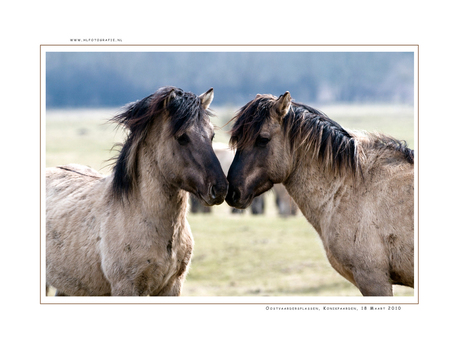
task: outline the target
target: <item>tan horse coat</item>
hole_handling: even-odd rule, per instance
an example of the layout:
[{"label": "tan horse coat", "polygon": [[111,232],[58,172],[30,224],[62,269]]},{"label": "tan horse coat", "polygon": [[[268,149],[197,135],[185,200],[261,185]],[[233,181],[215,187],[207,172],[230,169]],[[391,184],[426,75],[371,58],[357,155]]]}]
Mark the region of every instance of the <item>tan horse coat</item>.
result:
[{"label": "tan horse coat", "polygon": [[[160,206],[155,208],[141,207],[132,202],[127,205],[114,202],[108,192],[112,177],[104,177],[91,169],[74,165],[47,169],[47,275],[48,283],[68,295],[155,295],[179,295],[192,252],[193,240],[189,225],[185,217],[187,206],[187,194],[184,190],[172,195],[165,193],[158,185],[153,191],[150,202]],[[172,201],[181,206],[173,210],[168,206]],[[70,229],[84,229],[84,231],[74,231]]]},{"label": "tan horse coat", "polygon": [[414,174],[413,151],[407,148],[404,143],[384,135],[346,131],[341,126],[313,108],[292,101],[287,92],[278,98],[268,95],[259,95],[240,110],[233,128],[231,142],[238,149],[227,178],[230,184],[226,200],[229,205],[241,208],[247,207],[253,198],[269,189],[276,183],[283,183],[305,217],[313,226],[320,236],[330,263],[341,275],[357,286],[363,295],[392,295],[392,283],[414,287]]},{"label": "tan horse coat", "polygon": [[328,258],[333,268],[359,288],[364,295],[392,295],[392,283],[414,287],[414,176],[413,165],[395,157],[394,153],[390,150],[377,151],[372,149],[369,137],[356,137],[362,146],[363,154],[361,158],[362,180],[358,181],[350,175],[341,177],[326,173],[314,160],[304,160],[284,183],[289,193],[295,201],[304,215],[317,231],[322,241]]},{"label": "tan horse coat", "polygon": [[114,295],[118,296],[165,295],[179,295],[191,260],[193,239],[186,217],[188,201],[188,191],[194,193],[209,206],[223,202],[228,186],[225,176],[212,149],[213,128],[205,111],[212,99],[212,89],[199,97],[176,88],[162,88],[154,94],[134,104],[116,119],[130,128],[130,133],[117,159],[113,175],[103,176],[89,168],[79,165],[70,165],[46,169],[46,249],[47,285],[54,286],[60,295]]}]

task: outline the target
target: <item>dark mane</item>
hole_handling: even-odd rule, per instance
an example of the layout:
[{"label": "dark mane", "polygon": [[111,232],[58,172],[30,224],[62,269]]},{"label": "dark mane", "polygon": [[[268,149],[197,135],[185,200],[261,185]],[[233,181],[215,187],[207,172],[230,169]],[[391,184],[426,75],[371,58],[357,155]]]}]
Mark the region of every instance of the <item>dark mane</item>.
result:
[{"label": "dark mane", "polygon": [[[318,159],[331,168],[339,172],[348,168],[355,172],[359,167],[357,148],[354,138],[343,128],[320,111],[300,103],[292,102],[288,114],[283,118],[282,127],[285,133],[290,139],[291,150],[303,149],[306,153],[307,149]],[[258,95],[255,99],[247,104],[238,111],[235,124],[232,129],[230,143],[234,147],[241,149],[253,145],[261,130],[264,123],[270,116],[270,110],[275,103],[276,98],[269,95]]]},{"label": "dark mane", "polygon": [[128,130],[128,135],[124,144],[117,144],[121,149],[118,156],[114,158],[112,190],[113,194],[116,199],[123,199],[124,196],[128,197],[136,183],[138,164],[138,150],[140,145],[146,137],[153,125],[163,113],[168,114],[169,129],[169,135],[174,136],[179,136],[193,124],[202,119],[206,115],[212,114],[201,107],[201,101],[199,97],[192,93],[173,87],[165,87],[139,101],[128,104],[124,112],[113,117],[110,121],[118,124]]},{"label": "dark mane", "polygon": [[311,151],[315,157],[335,171],[340,173],[345,169],[350,169],[354,174],[359,168],[359,162],[357,148],[357,144],[352,136],[342,127],[323,113],[303,104],[292,102],[291,109],[284,119],[283,128],[286,133],[290,133],[291,143],[291,148],[294,149],[304,148]]}]

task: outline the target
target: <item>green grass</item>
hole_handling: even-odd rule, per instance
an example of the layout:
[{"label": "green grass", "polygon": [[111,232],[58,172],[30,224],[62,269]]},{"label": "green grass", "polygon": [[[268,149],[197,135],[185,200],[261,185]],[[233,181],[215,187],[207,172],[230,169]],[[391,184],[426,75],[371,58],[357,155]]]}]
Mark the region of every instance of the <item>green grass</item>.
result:
[{"label": "green grass", "polygon": [[[327,260],[319,237],[302,215],[283,219],[278,216],[275,208],[273,192],[266,193],[266,215],[254,216],[247,211],[243,214],[231,214],[229,207],[225,204],[213,208],[211,214],[188,214],[195,242],[192,264],[183,290],[183,296],[360,296],[359,291],[331,268]],[[111,172],[107,160],[117,154],[110,150],[115,143],[123,141],[125,135],[122,130],[115,131],[115,125],[105,122],[117,112],[111,109],[94,111],[51,111],[46,118],[46,167],[72,163],[88,165],[107,174]],[[330,117],[345,127],[352,129],[377,130],[408,142],[410,147],[414,148],[414,120],[410,109],[389,107],[365,107],[336,106],[322,109]],[[218,126],[223,126],[234,114],[234,108],[215,109],[217,116],[211,120]],[[230,125],[216,132],[216,141],[227,142]],[[413,290],[404,287],[394,287],[395,296],[413,296]]]}]

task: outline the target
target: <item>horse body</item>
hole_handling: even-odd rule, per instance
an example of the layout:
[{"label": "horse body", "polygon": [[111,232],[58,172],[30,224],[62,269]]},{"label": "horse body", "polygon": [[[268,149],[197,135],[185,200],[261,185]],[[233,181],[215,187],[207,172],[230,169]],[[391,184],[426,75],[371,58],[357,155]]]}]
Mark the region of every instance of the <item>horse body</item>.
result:
[{"label": "horse body", "polygon": [[[167,105],[173,102],[181,102],[182,112],[179,121],[188,121],[190,107],[183,98],[191,97],[194,103],[198,102],[203,111],[210,104],[209,93],[200,96],[200,101],[176,88],[169,88],[131,106],[128,111],[118,116],[117,120],[131,130],[115,164],[113,174],[105,177],[93,170],[79,165],[71,165],[47,169],[47,284],[55,287],[60,295],[179,295],[185,278],[192,254],[193,240],[189,225],[186,219],[188,192],[193,193],[209,206],[223,202],[227,189],[227,180],[211,147],[212,131],[207,116],[200,116],[180,131],[181,123],[172,123],[173,111]],[[170,127],[176,126],[176,134]]]},{"label": "horse body", "polygon": [[[134,202],[125,205],[114,202],[108,192],[112,177],[95,177],[83,174],[89,169],[81,166],[74,165],[47,169],[47,218],[51,221],[47,222],[47,271],[49,284],[59,288],[59,292],[71,295],[178,295],[192,254],[193,238],[185,216],[187,208],[187,196],[185,191],[174,191],[148,188],[158,206],[154,208],[140,207]],[[172,209],[168,206],[172,200],[179,207]],[[65,231],[68,229],[81,229],[81,231]]]},{"label": "horse body", "polygon": [[296,202],[303,214],[316,230],[321,239],[331,266],[347,279],[359,288],[364,295],[391,295],[391,284],[398,284],[413,287],[414,281],[413,243],[414,239],[413,199],[413,168],[408,162],[388,167],[381,163],[385,158],[380,157],[377,162],[368,162],[369,166],[363,165],[363,179],[365,183],[357,182],[353,177],[340,177],[325,173],[317,165],[305,162],[294,171],[284,183],[289,193]]},{"label": "horse body", "polygon": [[[314,109],[291,103],[289,93],[279,98],[260,96],[254,101],[266,101],[265,115],[255,114],[253,109],[265,109],[261,104],[247,105],[240,110],[232,134],[232,142],[238,149],[228,175],[230,186],[226,201],[232,206],[245,208],[253,197],[269,189],[276,183],[283,183],[303,214],[320,236],[328,259],[334,269],[360,289],[362,295],[392,295],[392,283],[414,287],[414,195],[413,152],[394,139],[378,134],[348,132],[322,114],[315,113]],[[248,125],[249,118],[253,127],[246,133],[242,132],[252,126]]]}]

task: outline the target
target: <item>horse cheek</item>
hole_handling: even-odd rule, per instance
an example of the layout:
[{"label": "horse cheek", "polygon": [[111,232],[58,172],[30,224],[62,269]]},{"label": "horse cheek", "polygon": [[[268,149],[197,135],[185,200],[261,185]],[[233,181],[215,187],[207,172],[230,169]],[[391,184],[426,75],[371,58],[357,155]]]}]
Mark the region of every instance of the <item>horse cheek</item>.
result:
[{"label": "horse cheek", "polygon": [[288,161],[285,157],[285,152],[279,150],[279,146],[275,145],[271,145],[267,153],[264,157],[261,157],[261,161],[263,161],[265,165],[265,169],[267,172],[268,178],[274,183],[279,183],[283,182],[286,177],[287,173]]}]

